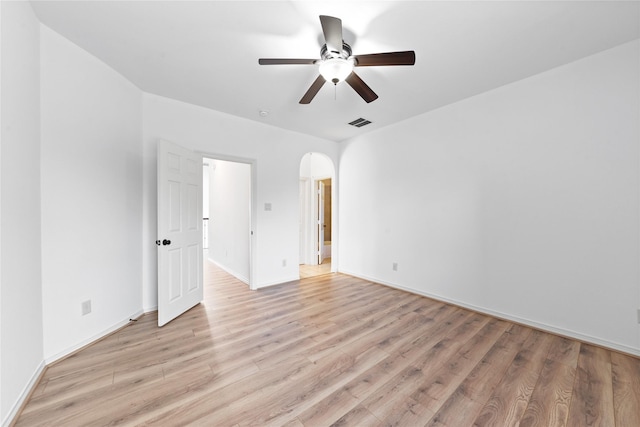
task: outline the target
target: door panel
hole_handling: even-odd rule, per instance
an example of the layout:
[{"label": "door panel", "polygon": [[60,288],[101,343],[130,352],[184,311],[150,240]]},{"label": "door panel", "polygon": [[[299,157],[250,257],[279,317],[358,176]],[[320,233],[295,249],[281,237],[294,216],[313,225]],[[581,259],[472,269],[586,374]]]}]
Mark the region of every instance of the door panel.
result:
[{"label": "door panel", "polygon": [[191,184],[187,186],[187,229],[190,231],[197,231],[199,226],[201,223],[202,213],[198,211],[198,200],[202,193],[202,188]]},{"label": "door panel", "polygon": [[169,227],[168,231],[175,232],[181,232],[181,221],[180,196],[180,192],[181,187],[180,182],[172,181],[168,181],[169,191],[169,198],[168,202],[169,208]]},{"label": "door panel", "polygon": [[188,292],[192,292],[198,289],[199,284],[198,280],[201,274],[194,274],[194,272],[197,272],[199,267],[199,254],[202,255],[202,248],[197,245],[192,245],[187,248],[187,261],[189,276],[188,284],[187,288]]},{"label": "door panel", "polygon": [[170,250],[168,255],[169,261],[169,286],[170,290],[169,295],[169,301],[172,302],[181,297],[182,293],[181,281],[182,273],[182,263],[181,258],[182,252],[181,248],[176,250]]},{"label": "door panel", "polygon": [[162,326],[203,300],[202,259],[202,156],[169,142],[161,140],[158,146],[158,298],[158,325]]}]

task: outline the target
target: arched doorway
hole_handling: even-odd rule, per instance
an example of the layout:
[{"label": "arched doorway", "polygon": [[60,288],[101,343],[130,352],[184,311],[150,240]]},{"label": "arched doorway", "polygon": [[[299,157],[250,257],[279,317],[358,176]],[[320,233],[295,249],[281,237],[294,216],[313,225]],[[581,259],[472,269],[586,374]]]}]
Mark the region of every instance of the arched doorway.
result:
[{"label": "arched doorway", "polygon": [[334,270],[332,264],[332,254],[335,253],[334,230],[335,214],[334,210],[335,200],[335,170],[332,160],[327,156],[321,153],[308,153],[303,156],[300,165],[300,250],[299,261],[301,278],[309,277],[328,273]]}]

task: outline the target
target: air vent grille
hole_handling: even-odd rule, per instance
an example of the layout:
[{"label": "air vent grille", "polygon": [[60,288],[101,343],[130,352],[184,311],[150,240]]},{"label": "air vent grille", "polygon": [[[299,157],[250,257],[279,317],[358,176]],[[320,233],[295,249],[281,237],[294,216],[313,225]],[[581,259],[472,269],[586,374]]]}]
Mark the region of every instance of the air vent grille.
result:
[{"label": "air vent grille", "polygon": [[348,124],[356,127],[362,127],[372,123],[372,122],[366,119],[362,118],[359,118],[351,122]]}]

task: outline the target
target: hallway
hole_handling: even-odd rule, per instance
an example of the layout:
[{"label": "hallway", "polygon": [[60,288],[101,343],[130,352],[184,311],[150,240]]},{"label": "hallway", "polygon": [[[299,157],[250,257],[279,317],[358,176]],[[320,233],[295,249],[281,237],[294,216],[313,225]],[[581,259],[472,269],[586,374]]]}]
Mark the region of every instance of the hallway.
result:
[{"label": "hallway", "polygon": [[331,271],[331,258],[326,258],[321,265],[308,265],[300,264],[300,277],[301,279],[313,277],[330,273]]}]

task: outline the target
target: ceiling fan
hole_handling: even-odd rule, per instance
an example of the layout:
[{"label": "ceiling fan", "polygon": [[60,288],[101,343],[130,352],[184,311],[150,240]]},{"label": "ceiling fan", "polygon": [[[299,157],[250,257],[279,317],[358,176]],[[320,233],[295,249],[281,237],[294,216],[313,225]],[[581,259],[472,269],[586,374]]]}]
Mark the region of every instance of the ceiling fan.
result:
[{"label": "ceiling fan", "polygon": [[327,80],[337,85],[340,81],[346,81],[368,104],[378,98],[377,94],[353,71],[354,67],[373,66],[415,65],[415,51],[405,51],[357,55],[352,55],[351,47],[342,39],[342,21],[335,17],[320,15],[320,19],[325,41],[320,52],[321,59],[269,58],[259,58],[259,65],[281,65],[300,64],[305,65],[318,64],[320,74],[300,100],[299,104],[309,104]]}]

